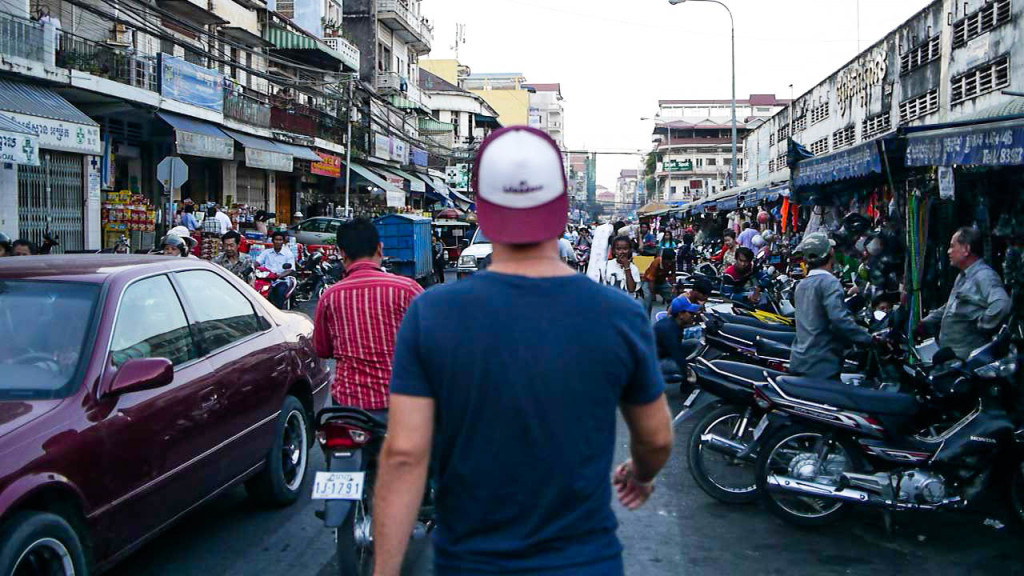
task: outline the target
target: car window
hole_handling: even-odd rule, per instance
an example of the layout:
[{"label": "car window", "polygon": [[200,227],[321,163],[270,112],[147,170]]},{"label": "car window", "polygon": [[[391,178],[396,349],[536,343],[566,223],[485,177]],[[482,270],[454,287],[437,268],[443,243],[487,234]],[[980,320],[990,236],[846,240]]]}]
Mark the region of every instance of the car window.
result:
[{"label": "car window", "polygon": [[301,229],[306,232],[324,232],[327,224],[326,220],[322,219],[315,219],[302,223]]},{"label": "car window", "polygon": [[259,331],[260,324],[250,301],[224,279],[213,272],[197,270],[177,273],[176,278],[187,296],[195,315],[195,320],[204,343],[203,349],[207,352],[215,350],[244,338]]},{"label": "car window", "polygon": [[179,299],[168,278],[161,275],[134,282],[124,292],[118,311],[111,344],[111,354],[114,366],[119,366],[130,359],[141,358],[167,358],[176,366],[197,357],[195,346]]},{"label": "car window", "polygon": [[334,234],[337,233],[339,227],[342,221],[338,220],[329,220],[326,229],[326,233]]}]

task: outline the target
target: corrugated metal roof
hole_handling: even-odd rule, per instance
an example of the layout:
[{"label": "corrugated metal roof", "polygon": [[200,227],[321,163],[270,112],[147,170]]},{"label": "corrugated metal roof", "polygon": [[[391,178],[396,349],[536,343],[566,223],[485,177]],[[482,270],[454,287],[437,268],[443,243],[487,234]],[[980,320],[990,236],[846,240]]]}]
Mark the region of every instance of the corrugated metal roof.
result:
[{"label": "corrugated metal roof", "polygon": [[43,87],[0,79],[0,110],[11,112],[93,126],[99,126],[96,122],[54,91]]},{"label": "corrugated metal roof", "polygon": [[32,136],[37,136],[36,132],[16,122],[12,119],[4,115],[0,114],[0,131],[8,132],[31,135]]},{"label": "corrugated metal roof", "polygon": [[423,118],[421,117],[419,121],[419,128],[421,132],[440,133],[454,132],[455,127],[453,123],[441,122],[432,118]]}]

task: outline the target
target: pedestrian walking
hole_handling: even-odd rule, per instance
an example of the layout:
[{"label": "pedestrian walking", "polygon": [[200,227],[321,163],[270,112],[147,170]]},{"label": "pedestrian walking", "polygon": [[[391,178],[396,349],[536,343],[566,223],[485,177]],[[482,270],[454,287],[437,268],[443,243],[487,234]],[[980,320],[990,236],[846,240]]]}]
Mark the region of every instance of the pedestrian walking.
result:
[{"label": "pedestrian walking", "polygon": [[[374,544],[377,576],[397,576],[412,531],[433,450],[437,526],[434,531],[435,575],[470,574],[622,575],[621,545],[615,534],[617,522],[610,505],[613,482],[620,502],[632,510],[650,497],[655,477],[668,458],[672,443],[671,424],[650,321],[630,297],[578,275],[559,259],[557,240],[566,225],[568,208],[565,174],[558,146],[546,134],[525,126],[499,129],[484,141],[476,158],[474,178],[480,227],[494,243],[492,267],[463,281],[430,290],[413,301],[398,336],[391,385],[390,427],[381,454],[375,503]],[[618,408],[630,429],[632,459],[618,467],[610,483]],[[453,354],[448,335],[459,338],[459,354]]]}]

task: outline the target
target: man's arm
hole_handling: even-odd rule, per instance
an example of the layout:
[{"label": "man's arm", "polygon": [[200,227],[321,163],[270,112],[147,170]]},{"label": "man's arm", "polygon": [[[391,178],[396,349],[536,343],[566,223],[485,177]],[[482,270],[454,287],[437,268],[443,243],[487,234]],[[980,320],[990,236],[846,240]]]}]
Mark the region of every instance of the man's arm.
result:
[{"label": "man's arm", "polygon": [[631,460],[626,464],[630,469],[620,481],[617,488],[620,500],[623,505],[632,510],[643,504],[653,491],[652,487],[643,485],[652,483],[669,458],[673,443],[673,434],[669,409],[665,395],[663,394],[653,402],[642,405],[621,404],[621,412],[630,432],[630,448]]},{"label": "man's arm", "polygon": [[624,274],[626,282],[627,291],[631,294],[635,294],[637,290],[639,282],[639,272],[636,266],[630,262],[627,269],[624,269]]},{"label": "man's arm", "polygon": [[823,305],[833,329],[849,342],[861,344],[871,344],[872,336],[866,329],[855,322],[845,304],[842,285],[836,280],[824,285]]},{"label": "man's arm", "polygon": [[374,501],[375,512],[374,535],[375,576],[398,576],[400,571],[426,484],[434,426],[434,402],[433,398],[391,394],[388,434],[381,451]]},{"label": "man's arm", "polygon": [[981,291],[986,303],[986,309],[978,323],[979,329],[986,333],[995,332],[1009,315],[1012,307],[1012,303],[997,274],[993,270],[991,274],[979,279]]},{"label": "man's arm", "polygon": [[923,326],[927,329],[934,332],[937,327],[941,324],[942,317],[944,316],[945,310],[948,304],[945,304],[940,307],[933,310],[924,318],[920,321],[919,325]]},{"label": "man's arm", "polygon": [[319,298],[315,312],[313,337],[315,350],[319,358],[329,359],[334,358],[333,343],[333,339],[330,330],[330,315],[327,304],[328,298]]}]

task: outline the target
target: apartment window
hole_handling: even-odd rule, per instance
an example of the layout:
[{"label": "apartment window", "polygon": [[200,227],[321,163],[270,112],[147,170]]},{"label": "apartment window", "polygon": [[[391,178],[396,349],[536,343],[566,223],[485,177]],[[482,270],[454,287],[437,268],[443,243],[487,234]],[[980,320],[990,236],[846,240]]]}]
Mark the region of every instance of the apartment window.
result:
[{"label": "apartment window", "polygon": [[1009,85],[1009,56],[1003,56],[995,60],[978,66],[952,79],[951,84],[951,104],[956,104],[986,93],[991,92]]},{"label": "apartment window", "polygon": [[776,157],[775,161],[775,169],[771,171],[780,171],[784,169],[788,166],[788,157],[787,153],[781,153]]},{"label": "apartment window", "polygon": [[771,108],[769,107],[757,107],[757,113],[760,114],[766,114],[771,112]]},{"label": "apartment window", "polygon": [[889,112],[883,112],[883,113],[864,120],[862,126],[862,140],[868,140],[885,133],[891,130],[891,117]]},{"label": "apartment window", "polygon": [[790,135],[789,128],[790,128],[788,123],[780,127],[777,131],[776,141],[781,142],[785,141]]},{"label": "apartment window", "polygon": [[835,131],[832,136],[832,147],[835,151],[852,145],[855,141],[855,126],[851,126]]},{"label": "apartment window", "polygon": [[708,158],[706,161],[706,165],[710,167],[718,165],[717,164],[717,159],[715,158]]},{"label": "apartment window", "polygon": [[776,142],[776,135],[775,133],[771,133],[769,137],[769,146],[774,146]]},{"label": "apartment window", "polygon": [[811,117],[810,122],[812,126],[830,117],[829,103],[826,102],[812,109],[810,115]]},{"label": "apartment window", "polygon": [[941,45],[939,35],[935,35],[916,47],[910,49],[901,56],[901,67],[900,76],[904,75],[921,66],[939,58]]},{"label": "apartment window", "polygon": [[695,161],[695,166],[698,167],[703,167],[703,159],[699,158],[698,157]]},{"label": "apartment window", "polygon": [[803,115],[795,119],[793,123],[793,129],[794,133],[802,131],[806,129],[807,125],[807,116]]},{"label": "apartment window", "polygon": [[901,102],[899,106],[900,118],[900,123],[905,124],[939,110],[939,100],[938,89],[932,89],[920,95]]},{"label": "apartment window", "polygon": [[817,156],[825,153],[829,151],[829,139],[827,136],[809,144],[808,150],[814,155]]},{"label": "apartment window", "polygon": [[1011,21],[1012,17],[1010,0],[995,0],[987,3],[977,10],[953,24],[952,45],[954,49],[966,45],[969,41]]}]

